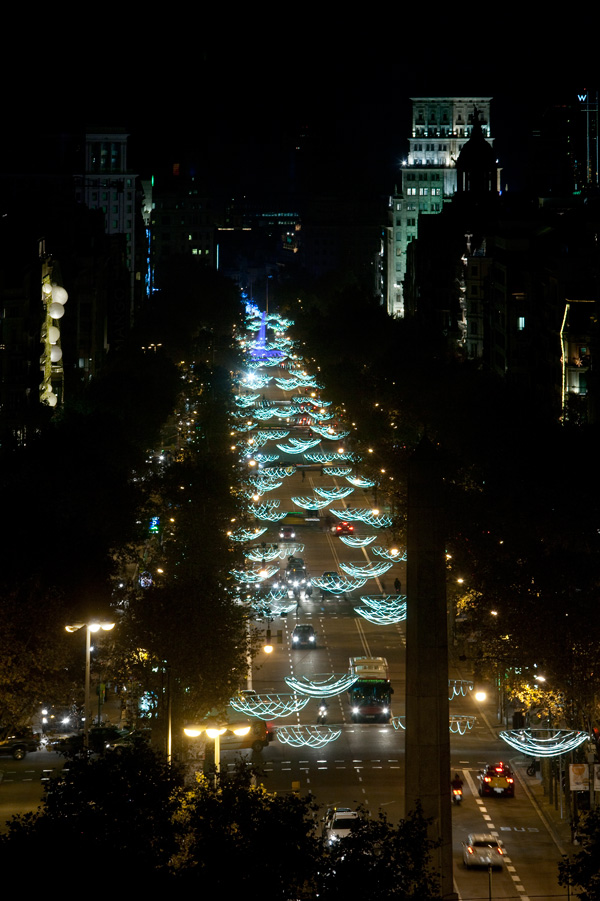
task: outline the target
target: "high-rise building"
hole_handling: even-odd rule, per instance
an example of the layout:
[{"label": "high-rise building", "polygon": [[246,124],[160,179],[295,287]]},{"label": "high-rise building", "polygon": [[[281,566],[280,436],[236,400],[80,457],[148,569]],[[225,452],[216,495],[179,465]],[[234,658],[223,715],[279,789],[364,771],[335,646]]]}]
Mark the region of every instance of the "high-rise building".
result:
[{"label": "high-rise building", "polygon": [[85,136],[85,149],[84,172],[75,178],[77,200],[92,210],[101,210],[104,215],[105,234],[110,235],[121,235],[124,242],[124,260],[130,275],[129,320],[133,319],[134,309],[139,302],[138,294],[143,293],[145,254],[143,250],[145,239],[142,220],[138,218],[138,176],[127,167],[127,139],[129,135],[121,128],[93,128]]},{"label": "high-rise building", "polygon": [[387,281],[386,298],[388,314],[395,317],[405,317],[403,282],[406,271],[406,259],[407,247],[418,235],[419,216],[439,213],[457,191],[456,161],[462,148],[471,135],[474,121],[478,118],[485,139],[493,146],[490,130],[490,97],[431,97],[427,98],[412,98],[412,129],[410,134],[408,155],[401,165],[401,185],[390,199],[390,211],[387,232]]}]

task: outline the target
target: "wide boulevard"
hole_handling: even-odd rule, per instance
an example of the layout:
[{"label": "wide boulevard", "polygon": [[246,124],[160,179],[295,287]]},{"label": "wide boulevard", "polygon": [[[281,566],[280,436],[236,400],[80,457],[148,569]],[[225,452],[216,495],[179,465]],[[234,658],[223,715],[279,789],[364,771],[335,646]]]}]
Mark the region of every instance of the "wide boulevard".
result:
[{"label": "wide boulevard", "polygon": [[[517,898],[534,899],[566,897],[566,891],[557,885],[557,867],[561,852],[520,775],[526,762],[497,737],[492,699],[479,709],[471,696],[457,698],[450,703],[451,714],[475,714],[477,718],[473,730],[451,736],[452,773],[448,773],[448,791],[453,772],[459,772],[464,782],[464,802],[453,810],[453,839],[456,889],[462,899]],[[364,588],[340,599],[314,588],[311,597],[302,598],[297,609],[258,626],[272,631],[273,654],[262,654],[255,660],[251,687],[258,693],[289,693],[284,677],[347,673],[349,657],[361,655],[387,657],[393,689],[393,717],[403,717],[405,710],[405,622],[384,626],[373,625],[355,612],[362,594],[393,594],[396,577],[406,586],[406,563],[397,563],[382,578],[369,580]],[[274,740],[267,750],[251,756],[263,767],[265,785],[273,791],[312,793],[323,813],[328,806],[365,807],[374,815],[383,810],[393,822],[404,815],[404,732],[390,724],[355,724],[351,720],[346,693],[329,699],[328,724],[341,730],[340,738],[320,749],[298,748]],[[305,560],[309,575],[318,577],[328,570],[342,573],[340,562],[371,562],[370,550],[345,546],[326,523],[327,507],[316,522],[295,523],[296,541],[305,548],[294,552]],[[470,832],[493,832],[503,841],[506,853],[504,868],[492,872],[463,868],[463,842]],[[346,479],[333,477],[317,467],[284,478],[281,487],[268,493],[268,500],[280,499],[280,510],[298,509],[291,496],[313,494],[313,488],[347,486]],[[485,763],[504,759],[516,768],[517,784],[515,798],[479,798],[477,775]],[[310,623],[318,633],[316,649],[292,649],[291,634],[296,623]],[[316,725],[318,701],[312,699],[300,713],[277,721],[277,725]],[[375,507],[373,489],[357,489],[346,500],[332,502],[330,506]],[[278,542],[279,525],[272,525],[259,541]],[[266,390],[266,399],[290,403],[283,393],[275,388]],[[304,463],[303,456],[282,456],[277,464]],[[356,536],[372,534],[373,529],[356,522]],[[234,766],[234,752],[223,753],[223,767]],[[376,544],[388,545],[385,529],[378,534]],[[469,676],[451,667],[450,677],[458,679]],[[323,440],[322,450],[336,449],[338,444]],[[307,428],[291,430],[291,435],[304,436]],[[263,449],[275,453],[275,440]]]}]

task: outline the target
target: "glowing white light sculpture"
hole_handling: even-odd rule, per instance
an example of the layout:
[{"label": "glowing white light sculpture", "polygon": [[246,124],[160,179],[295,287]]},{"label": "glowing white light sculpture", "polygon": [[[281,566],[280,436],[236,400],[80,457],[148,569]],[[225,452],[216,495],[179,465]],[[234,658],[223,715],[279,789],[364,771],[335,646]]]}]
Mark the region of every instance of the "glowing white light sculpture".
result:
[{"label": "glowing white light sculpture", "polygon": [[305,496],[292,496],[292,502],[303,509],[312,509],[319,510],[327,506],[331,501]]},{"label": "glowing white light sculpture", "polygon": [[355,489],[351,487],[347,488],[341,487],[342,488],[334,487],[320,487],[314,489],[316,494],[317,494],[321,497],[325,498],[329,501],[342,499],[350,495]]},{"label": "glowing white light sculpture", "polygon": [[279,571],[279,566],[268,565],[260,570],[239,570],[235,569],[230,571],[230,573],[236,581],[248,584],[262,582],[271,578]]},{"label": "glowing white light sculpture", "polygon": [[361,578],[349,579],[341,577],[335,577],[330,576],[326,577],[312,577],[312,584],[324,591],[337,595],[362,588],[366,584],[367,578]]},{"label": "glowing white light sculpture", "polygon": [[359,676],[346,673],[341,675],[335,674],[329,674],[305,676],[300,678],[290,677],[285,677],[286,684],[295,692],[299,692],[314,698],[321,698],[332,697],[347,691]]},{"label": "glowing white light sculpture", "polygon": [[339,567],[349,575],[356,578],[377,578],[389,570],[393,564],[388,562],[376,563],[372,562],[362,565],[351,563],[345,563],[341,562]]},{"label": "glowing white light sculpture", "polygon": [[304,453],[311,448],[320,444],[320,439],[301,441],[291,439],[288,445],[277,444],[277,448],[284,453],[293,454],[297,454]]},{"label": "glowing white light sculpture", "polygon": [[247,695],[230,699],[230,706],[238,712],[266,720],[288,716],[303,709],[310,700],[309,696],[301,697],[290,694],[259,694],[255,695]]},{"label": "glowing white light sculpture", "polygon": [[386,548],[379,546],[374,546],[370,549],[374,555],[395,562],[406,562],[407,558],[407,553],[405,548],[402,552],[397,548]]},{"label": "glowing white light sculpture", "polygon": [[241,528],[233,532],[229,536],[230,540],[237,542],[242,542],[255,539],[267,531],[267,527],[251,529]]},{"label": "glowing white light sculpture", "polygon": [[500,737],[514,749],[530,756],[537,757],[548,757],[559,756],[575,749],[590,738],[587,732],[572,730],[551,730],[552,734],[548,736],[549,729],[525,729],[504,731],[500,733]]},{"label": "glowing white light sculpture", "polygon": [[477,717],[468,715],[464,716],[455,715],[451,715],[450,718],[449,728],[451,733],[463,735],[474,727]]},{"label": "glowing white light sculpture", "polygon": [[473,682],[469,680],[458,680],[452,679],[448,680],[449,692],[448,700],[451,701],[454,697],[461,696],[466,697],[469,691],[473,691]]},{"label": "glowing white light sculpture", "polygon": [[362,477],[355,477],[347,476],[347,481],[353,486],[361,488],[365,488],[374,487],[376,483],[374,480]]},{"label": "glowing white light sculpture", "polygon": [[355,612],[368,621],[376,625],[384,626],[397,624],[406,620],[406,602],[399,604],[396,612],[385,612],[369,608],[355,608]]},{"label": "glowing white light sculpture", "polygon": [[287,514],[287,511],[281,511],[265,509],[263,504],[258,507],[250,507],[249,511],[257,520],[266,521],[274,523],[279,522],[286,518]]},{"label": "glowing white light sculpture", "polygon": [[321,748],[337,739],[341,736],[341,729],[334,729],[328,726],[290,726],[278,727],[276,731],[277,740],[281,742],[297,748],[305,746],[315,749]]},{"label": "glowing white light sculpture", "polygon": [[280,550],[277,545],[269,545],[264,548],[256,547],[244,551],[244,557],[254,562],[270,562],[276,559],[281,559]]},{"label": "glowing white light sculpture", "polygon": [[365,547],[366,546],[376,539],[375,535],[363,538],[359,538],[351,536],[339,535],[340,540],[348,546],[350,547],[357,548]]}]

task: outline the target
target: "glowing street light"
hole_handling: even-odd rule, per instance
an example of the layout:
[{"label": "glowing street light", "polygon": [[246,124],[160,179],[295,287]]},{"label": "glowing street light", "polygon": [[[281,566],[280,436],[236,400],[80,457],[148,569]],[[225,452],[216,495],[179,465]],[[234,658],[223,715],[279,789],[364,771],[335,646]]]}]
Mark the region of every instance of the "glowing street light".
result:
[{"label": "glowing street light", "polygon": [[220,737],[229,730],[236,736],[241,737],[248,735],[251,729],[249,724],[238,725],[232,724],[223,725],[215,721],[200,725],[193,725],[184,728],[184,733],[191,738],[197,738],[203,733],[214,742],[215,776],[215,783],[220,771]]},{"label": "glowing street light", "polygon": [[85,686],[84,709],[84,737],[83,742],[84,752],[87,752],[89,745],[90,698],[91,648],[91,634],[100,631],[110,631],[115,627],[115,622],[97,621],[93,621],[90,623],[81,623],[69,624],[65,626],[66,631],[70,633],[78,632],[82,629],[86,629],[85,668]]}]

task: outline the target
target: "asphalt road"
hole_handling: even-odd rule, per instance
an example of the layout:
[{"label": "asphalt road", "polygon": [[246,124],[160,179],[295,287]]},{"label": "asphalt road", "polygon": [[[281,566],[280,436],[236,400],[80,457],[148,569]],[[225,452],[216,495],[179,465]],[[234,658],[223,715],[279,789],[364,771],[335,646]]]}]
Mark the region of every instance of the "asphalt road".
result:
[{"label": "asphalt road", "polygon": [[[557,883],[557,865],[561,853],[524,786],[518,781],[515,798],[480,798],[477,791],[477,774],[485,763],[503,759],[517,766],[524,761],[497,737],[492,704],[481,711],[470,697],[451,701],[451,714],[479,714],[474,729],[463,736],[451,736],[452,770],[460,772],[466,786],[462,805],[453,808],[453,839],[456,885],[460,898],[471,901],[490,898],[551,899],[567,896]],[[262,761],[267,788],[281,792],[313,793],[323,812],[330,805],[354,807],[362,803],[373,815],[382,809],[394,821],[404,815],[404,733],[390,725],[352,724],[345,693],[329,700],[328,723],[341,729],[340,738],[321,749],[297,748],[276,742],[254,759]],[[392,593],[396,576],[406,586],[406,564],[397,564],[378,580],[369,580],[363,589],[340,600],[314,590],[312,597],[303,599],[297,611],[276,619],[271,625],[274,653],[257,659],[251,686],[259,693],[290,692],[283,677],[346,672],[350,655],[386,656],[394,689],[393,714],[404,716],[405,668],[405,623],[379,628],[353,612],[362,594]],[[296,525],[296,541],[305,545],[304,551],[294,553],[303,557],[310,574],[316,576],[333,569],[341,573],[340,561],[366,563],[373,558],[368,549],[351,549],[323,526],[324,510],[321,522]],[[504,867],[494,871],[467,869],[463,866],[463,842],[470,832],[495,832],[505,845]],[[346,480],[311,471],[285,478],[281,487],[266,496],[281,501],[280,509],[293,509],[292,495],[310,495],[316,486],[347,486]],[[317,649],[299,650],[291,648],[291,633],[296,622],[312,623],[317,633]],[[330,506],[374,507],[373,491],[357,489],[343,501],[333,502]],[[312,699],[301,712],[279,722],[315,725],[318,702]],[[278,526],[273,526],[260,538],[268,543],[278,541]],[[356,522],[356,536],[372,534],[373,529]],[[283,391],[266,391],[269,399],[285,399]],[[233,752],[223,755],[223,767],[233,766]],[[379,532],[375,544],[389,544],[385,531]],[[278,462],[302,462],[302,456],[288,456]],[[452,667],[449,678],[461,679],[465,674]],[[275,452],[275,442],[269,442],[264,451]],[[323,450],[330,450],[333,443],[323,440]]]}]

